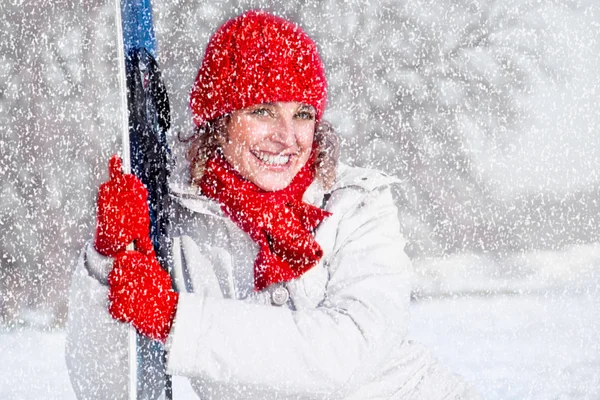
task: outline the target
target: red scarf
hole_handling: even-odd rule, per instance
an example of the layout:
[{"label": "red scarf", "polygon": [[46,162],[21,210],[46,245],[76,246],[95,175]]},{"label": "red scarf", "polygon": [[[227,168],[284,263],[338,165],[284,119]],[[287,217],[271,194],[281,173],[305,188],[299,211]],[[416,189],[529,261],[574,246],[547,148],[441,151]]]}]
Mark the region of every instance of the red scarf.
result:
[{"label": "red scarf", "polygon": [[272,284],[291,280],[300,276],[318,263],[323,254],[321,247],[314,239],[313,231],[330,213],[312,205],[302,202],[302,196],[314,179],[313,156],[284,189],[272,192],[264,191],[251,182],[245,179],[217,152],[214,157],[207,162],[205,172],[200,182],[200,187],[204,195],[219,202],[223,211],[236,225],[250,236],[259,246],[259,251],[254,264],[254,287],[257,292]]}]

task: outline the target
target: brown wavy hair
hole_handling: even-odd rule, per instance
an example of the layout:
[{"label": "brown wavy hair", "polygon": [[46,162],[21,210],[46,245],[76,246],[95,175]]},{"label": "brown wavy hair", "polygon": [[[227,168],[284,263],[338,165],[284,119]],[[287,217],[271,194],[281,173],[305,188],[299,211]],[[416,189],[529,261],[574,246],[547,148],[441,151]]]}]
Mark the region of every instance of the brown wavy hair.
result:
[{"label": "brown wavy hair", "polygon": [[[231,117],[230,113],[208,122],[196,128],[191,136],[187,138],[178,137],[181,142],[190,142],[186,157],[190,164],[190,176],[192,185],[197,186],[205,171],[206,162],[212,157],[219,147],[219,137],[224,137],[226,134],[226,129]],[[315,126],[314,141],[316,141],[317,147],[317,154],[315,160],[315,166],[316,178],[324,189],[330,189],[336,178],[336,172],[339,156],[339,139],[332,125],[328,122],[324,120],[319,120]]]}]

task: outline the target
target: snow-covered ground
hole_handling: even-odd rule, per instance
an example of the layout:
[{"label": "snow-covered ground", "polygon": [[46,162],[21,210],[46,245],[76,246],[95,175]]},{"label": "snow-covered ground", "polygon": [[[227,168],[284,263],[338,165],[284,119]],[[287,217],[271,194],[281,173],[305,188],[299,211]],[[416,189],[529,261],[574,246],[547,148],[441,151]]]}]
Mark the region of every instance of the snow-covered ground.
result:
[{"label": "snow-covered ground", "polygon": [[[592,400],[600,399],[600,292],[591,290],[578,293],[548,293],[541,295],[445,298],[419,301],[414,304],[410,338],[427,343],[442,361],[473,382],[487,399]],[[33,330],[0,334],[0,399],[74,399],[68,378],[63,357],[65,335],[61,332],[45,333]],[[184,381],[176,381],[175,388],[176,400],[195,399]]]},{"label": "snow-covered ground", "polygon": [[474,383],[483,395],[483,399],[592,400],[600,400],[600,294],[597,288],[577,293],[551,292],[536,295],[450,298],[421,301],[414,305],[410,337],[429,345],[438,358]]},{"label": "snow-covered ground", "polygon": [[560,251],[534,251],[497,258],[487,255],[463,254],[443,259],[423,260],[416,263],[417,277],[413,315],[410,336],[430,346],[440,359],[474,383],[486,399],[523,399],[556,400],[579,399],[600,400],[600,244],[574,246]]},{"label": "snow-covered ground", "polygon": [[[473,382],[486,400],[525,399],[552,400],[600,400],[600,259],[597,246],[583,246],[558,253],[546,252],[519,256],[499,269],[482,256],[463,256],[417,264],[419,275],[409,337],[428,345],[443,363]],[[13,331],[0,331],[0,399],[74,399],[67,373],[63,355],[65,338],[64,332],[45,332],[30,328]],[[176,378],[174,387],[176,400],[196,399],[186,381]]]}]

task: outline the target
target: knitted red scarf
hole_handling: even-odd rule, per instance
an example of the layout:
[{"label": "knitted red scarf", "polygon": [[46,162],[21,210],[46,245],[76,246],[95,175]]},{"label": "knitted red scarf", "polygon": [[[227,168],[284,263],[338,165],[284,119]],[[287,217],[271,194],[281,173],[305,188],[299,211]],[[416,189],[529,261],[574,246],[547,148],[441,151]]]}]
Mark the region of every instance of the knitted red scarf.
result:
[{"label": "knitted red scarf", "polygon": [[318,263],[323,254],[321,247],[314,239],[313,231],[330,213],[312,205],[302,202],[302,196],[314,178],[314,155],[298,173],[287,187],[279,191],[269,192],[262,190],[253,183],[245,179],[217,152],[214,157],[207,162],[205,172],[200,182],[200,188],[206,196],[219,202],[224,213],[259,245],[259,251],[254,264],[254,287],[257,292],[272,284],[287,281],[298,277]]}]

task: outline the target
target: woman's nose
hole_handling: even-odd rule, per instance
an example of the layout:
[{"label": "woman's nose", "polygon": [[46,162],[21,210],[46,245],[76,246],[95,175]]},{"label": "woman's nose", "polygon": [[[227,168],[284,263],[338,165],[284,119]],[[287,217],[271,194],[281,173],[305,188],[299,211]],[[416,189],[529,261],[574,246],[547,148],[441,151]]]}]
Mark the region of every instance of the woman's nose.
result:
[{"label": "woman's nose", "polygon": [[276,129],[274,133],[274,140],[286,146],[286,147],[290,147],[296,144],[296,140],[293,122],[292,118],[287,119],[281,115],[277,120]]}]

